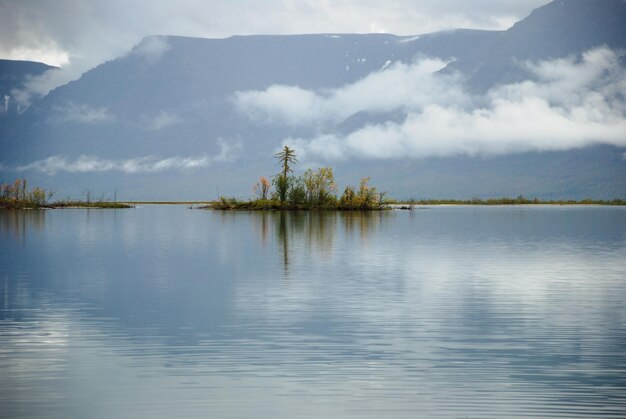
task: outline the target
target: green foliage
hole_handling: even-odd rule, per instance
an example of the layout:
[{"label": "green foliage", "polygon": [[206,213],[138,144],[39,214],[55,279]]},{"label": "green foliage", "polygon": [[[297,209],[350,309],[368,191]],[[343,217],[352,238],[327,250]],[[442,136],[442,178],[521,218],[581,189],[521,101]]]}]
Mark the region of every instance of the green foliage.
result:
[{"label": "green foliage", "polygon": [[282,174],[277,175],[272,181],[274,188],[275,192],[273,195],[274,199],[278,199],[283,204],[287,199],[291,181],[291,178]]},{"label": "green foliage", "polygon": [[252,201],[242,201],[235,198],[229,198],[221,196],[218,201],[213,202],[209,205],[200,207],[198,208],[203,209],[230,210],[268,210],[279,209],[283,206],[280,201],[273,199],[259,199]]},{"label": "green foliage", "polygon": [[[300,177],[288,176],[293,172],[292,165],[298,162],[295,150],[286,146],[275,155],[281,165],[281,172],[271,180],[275,190],[268,199],[270,188],[269,181],[262,176],[253,189],[258,199],[246,201],[222,197],[205,208],[229,210],[321,209],[352,210],[378,210],[390,208],[390,204],[399,202],[385,199],[385,194],[369,184],[370,177],[361,178],[358,188],[346,186],[342,195],[338,200],[336,194],[337,189],[332,168],[326,167],[320,168],[315,171],[309,169]],[[474,198],[470,200],[418,200],[412,197],[404,208],[411,209],[417,204],[426,205],[448,204],[467,205],[509,205],[532,204],[588,204],[611,205],[626,205],[626,201],[619,199],[608,201],[585,199],[581,201],[541,201],[536,198],[531,200],[520,194],[517,198],[508,198],[488,199]],[[10,185],[9,189],[0,189],[0,195],[21,196],[25,195],[26,185],[21,183],[17,185]],[[36,196],[40,197],[40,191]]]},{"label": "green foliage", "polygon": [[384,201],[384,193],[378,193],[375,187],[371,187],[369,184],[369,177],[361,179],[359,187],[356,192],[353,187],[347,185],[339,202],[340,208],[345,209],[357,210],[380,209],[384,208],[386,204]]},{"label": "green foliage", "polygon": [[309,169],[304,173],[303,180],[307,194],[307,200],[310,207],[317,208],[323,208],[332,206],[336,204],[336,200],[335,193],[337,188],[334,179],[332,168],[323,167],[325,168],[319,168],[316,173]]},{"label": "green foliage", "polygon": [[356,196],[356,194],[353,187],[351,186],[346,186],[343,193],[342,197],[341,197],[339,202],[340,206],[348,208],[353,206],[355,202]]},{"label": "green foliage", "polygon": [[29,191],[26,179],[18,179],[12,184],[0,184],[0,208],[9,208],[13,209],[30,208],[58,208],[77,207],[100,208],[131,208],[132,205],[109,201],[105,200],[103,196],[96,200],[92,200],[92,194],[87,191],[85,195],[87,200],[74,200],[68,199],[64,201],[60,201],[49,203],[49,201],[53,195],[53,191],[47,191],[37,186]]},{"label": "green foliage", "polygon": [[52,195],[52,192],[48,193],[43,189],[39,187],[35,187],[30,193],[30,199],[34,202],[35,206],[44,206]]},{"label": "green foliage", "polygon": [[293,179],[288,194],[288,202],[291,206],[298,207],[302,207],[306,206],[307,200],[307,192],[303,177],[297,177]]},{"label": "green foliage", "polygon": [[0,208],[36,208],[48,206],[47,205],[48,200],[52,197],[53,193],[52,191],[47,191],[39,187],[29,190],[27,181],[24,179],[16,179],[13,184],[0,184]]},{"label": "green foliage", "polygon": [[274,197],[284,204],[287,200],[291,183],[291,178],[289,177],[289,173],[293,172],[290,165],[298,162],[295,151],[287,146],[285,146],[282,150],[275,155],[282,167],[282,171],[272,181],[275,191]]},{"label": "green foliage", "polygon": [[270,200],[266,198],[269,188],[264,182],[265,178],[261,177],[254,187],[254,192],[258,199],[246,201],[223,197],[207,206],[200,208],[209,208],[221,210],[256,210],[279,209],[325,209],[348,210],[377,210],[389,207],[383,200],[384,193],[377,193],[376,188],[369,186],[369,178],[362,178],[357,192],[353,187],[347,186],[340,200],[336,197],[337,186],[335,182],[332,168],[326,167],[318,168],[316,172],[308,168],[301,177],[290,177],[289,173],[293,172],[291,165],[297,162],[295,151],[286,146],[276,155],[282,166],[282,172],[273,178],[272,182],[274,189]]},{"label": "green foliage", "polygon": [[216,209],[235,209],[238,203],[238,201],[234,198],[229,198],[222,196],[221,195],[218,201],[213,203],[212,206]]}]

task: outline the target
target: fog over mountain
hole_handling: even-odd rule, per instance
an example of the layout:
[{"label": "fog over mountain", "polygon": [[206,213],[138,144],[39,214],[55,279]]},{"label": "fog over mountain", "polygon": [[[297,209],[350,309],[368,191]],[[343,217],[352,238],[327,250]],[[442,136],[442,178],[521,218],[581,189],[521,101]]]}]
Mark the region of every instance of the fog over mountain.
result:
[{"label": "fog over mountain", "polygon": [[[372,182],[395,197],[453,197],[524,196],[544,198],[626,198],[626,30],[626,2],[619,0],[557,0],[537,9],[506,31],[454,30],[416,36],[332,34],[307,35],[235,36],[223,40],[150,35],[123,56],[99,65],[72,82],[55,89],[27,109],[4,117],[0,123],[0,177],[7,180],[23,175],[33,182],[58,189],[58,194],[80,194],[85,188],[110,195],[116,190],[123,199],[213,199],[219,194],[247,197],[258,176],[278,173],[273,154],[284,143],[296,148],[302,168],[332,165],[340,185],[371,175]],[[26,97],[29,85],[19,80],[10,89],[8,96]],[[4,80],[14,73],[2,66]]]},{"label": "fog over mountain", "polygon": [[47,72],[56,68],[39,62],[26,61],[4,60],[0,59],[0,124],[10,117],[21,114],[26,92],[31,88],[30,84],[33,80],[43,76]]}]

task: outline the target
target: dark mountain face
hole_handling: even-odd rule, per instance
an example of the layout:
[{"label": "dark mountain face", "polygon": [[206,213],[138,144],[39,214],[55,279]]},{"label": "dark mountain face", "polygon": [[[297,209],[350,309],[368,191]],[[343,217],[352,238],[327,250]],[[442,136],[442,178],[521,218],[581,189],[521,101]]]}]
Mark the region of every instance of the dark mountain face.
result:
[{"label": "dark mountain face", "polygon": [[533,61],[563,58],[572,55],[579,55],[584,51],[603,45],[617,49],[626,47],[626,32],[623,28],[626,21],[626,2],[619,0],[602,0],[598,1],[580,0],[557,0],[535,10],[527,17],[508,30],[497,34],[450,65],[449,70],[460,71],[465,74],[469,75],[468,86],[476,91],[483,92],[497,84],[517,82],[533,77],[518,64],[528,60]]},{"label": "dark mountain face", "polygon": [[30,77],[35,77],[55,68],[39,62],[6,60],[0,60],[0,123],[5,118],[15,116],[21,112],[20,105],[15,99],[15,91],[22,89]]},{"label": "dark mountain face", "polygon": [[[208,199],[218,194],[249,196],[251,186],[260,175],[270,176],[277,171],[272,155],[285,138],[310,138],[331,132],[346,135],[362,127],[403,121],[407,112],[402,109],[357,110],[334,122],[334,129],[320,123],[296,124],[243,112],[237,102],[237,92],[265,91],[275,85],[292,87],[275,95],[302,118],[317,111],[315,100],[307,105],[311,91],[325,99],[373,74],[383,74],[397,63],[410,64],[428,57],[451,62],[437,73],[442,80],[451,75],[461,79],[466,90],[479,96],[500,85],[533,79],[535,75],[520,62],[578,56],[592,48],[604,45],[615,49],[626,48],[626,3],[621,0],[562,0],[541,7],[507,31],[456,30],[412,37],[377,35],[237,36],[220,40],[176,37],[149,37],[124,56],[94,68],[78,80],[58,88],[1,129],[0,175],[5,179],[25,175],[35,182],[75,194],[87,187],[105,193],[117,190],[126,198],[147,199]],[[626,196],[626,161],[620,148],[602,146],[565,151],[517,153],[509,156],[474,157],[452,153],[449,157],[376,159],[346,158],[331,162],[313,159],[309,163],[332,164],[341,183],[366,175],[396,197],[425,196],[471,197],[522,194],[541,197],[612,198]]]},{"label": "dark mountain face", "polygon": [[19,144],[8,148],[15,153],[7,156],[22,163],[60,153],[69,155],[92,154],[114,158],[151,154],[164,155],[182,155],[219,152],[217,138],[244,142],[249,151],[273,150],[283,137],[293,132],[286,127],[257,124],[237,112],[232,103],[232,96],[236,91],[263,90],[275,84],[286,85],[315,90],[336,88],[354,82],[395,62],[409,62],[417,55],[431,56],[438,53],[448,59],[463,52],[463,38],[484,38],[490,34],[473,31],[460,31],[417,39],[387,35],[337,35],[251,36],[214,40],[174,37],[149,37],[124,57],[105,63],[86,73],[78,80],[53,91],[37,106],[30,109],[12,129],[11,136],[20,138]]},{"label": "dark mountain face", "polygon": [[623,1],[612,0],[589,1],[585,0],[557,0],[535,10],[525,19],[515,24],[511,29],[506,32],[504,44],[516,49],[520,57],[536,58],[556,58],[576,53],[604,44],[613,48],[622,48],[626,42],[626,33],[623,29],[626,6]]}]

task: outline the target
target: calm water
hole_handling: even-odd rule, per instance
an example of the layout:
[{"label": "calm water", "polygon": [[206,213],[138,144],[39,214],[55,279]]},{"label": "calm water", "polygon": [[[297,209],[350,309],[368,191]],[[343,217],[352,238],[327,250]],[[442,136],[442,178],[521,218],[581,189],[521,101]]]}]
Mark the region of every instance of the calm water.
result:
[{"label": "calm water", "polygon": [[444,207],[370,214],[327,213],[225,213],[188,209],[183,206],[147,206],[129,210],[68,210],[0,212],[0,416],[10,418],[87,418],[230,417],[273,418],[316,417],[625,417],[626,408],[626,208],[590,207]]}]

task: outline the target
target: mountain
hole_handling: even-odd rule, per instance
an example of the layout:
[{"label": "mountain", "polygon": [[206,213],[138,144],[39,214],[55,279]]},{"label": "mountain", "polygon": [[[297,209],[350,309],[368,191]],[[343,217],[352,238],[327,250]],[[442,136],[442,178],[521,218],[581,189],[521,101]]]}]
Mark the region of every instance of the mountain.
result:
[{"label": "mountain", "polygon": [[[337,98],[370,83],[388,83],[385,76],[399,73],[406,84],[420,84],[413,78],[414,64],[426,58],[442,60],[433,82],[453,97],[456,82],[474,98],[487,98],[500,86],[539,80],[535,70],[525,63],[559,59],[579,63],[587,51],[599,47],[626,49],[626,2],[619,0],[558,0],[537,9],[506,31],[457,30],[416,36],[332,34],[277,36],[235,36],[224,39],[204,39],[167,36],[149,36],[125,55],[86,72],[80,79],[58,88],[2,128],[0,135],[0,176],[5,179],[22,175],[43,186],[56,188],[60,194],[80,194],[85,188],[111,195],[115,190],[122,199],[211,199],[220,194],[249,197],[252,185],[260,175],[269,176],[277,172],[273,154],[285,139],[309,139],[326,135],[347,136],[365,127],[399,125],[411,115],[405,107],[386,109],[375,103],[363,109],[338,106],[329,116],[318,109]],[[357,182],[361,176],[372,175],[372,182],[396,197],[453,197],[524,196],[544,198],[626,198],[626,163],[624,149],[609,145],[576,146],[572,148],[485,153],[433,153],[426,155],[365,156],[350,152],[334,160],[312,155],[303,164],[333,165],[340,184]],[[389,85],[389,97],[381,96],[381,103],[403,94],[403,86]],[[245,106],[245,99],[265,106],[263,112]],[[271,113],[278,106],[283,119]],[[364,95],[362,102],[377,102]],[[428,94],[436,95],[442,92],[426,90]]]},{"label": "mountain", "polygon": [[557,0],[535,10],[526,18],[516,23],[509,30],[493,34],[487,42],[477,48],[469,48],[464,56],[450,65],[450,70],[457,70],[470,75],[469,83],[473,88],[484,91],[495,84],[518,82],[532,76],[519,66],[519,62],[530,60],[540,60],[557,59],[582,52],[601,45],[605,45],[611,48],[623,48],[626,44],[626,32],[623,28],[626,21],[626,3],[619,0]]},{"label": "mountain", "polygon": [[0,99],[2,99],[0,110],[0,123],[3,118],[16,115],[20,113],[21,109],[18,103],[13,96],[16,90],[23,89],[29,78],[38,76],[49,70],[56,68],[42,63],[29,61],[4,60],[0,58]]}]

